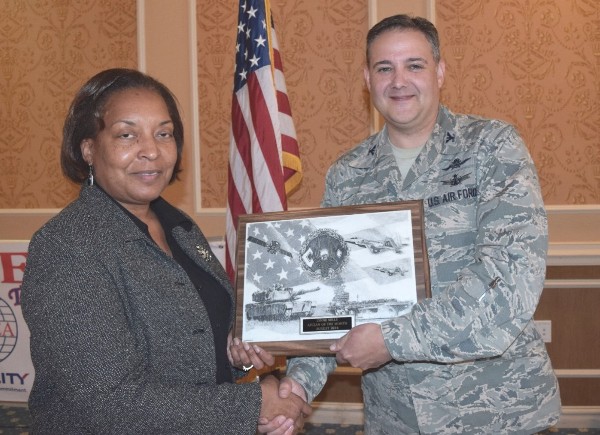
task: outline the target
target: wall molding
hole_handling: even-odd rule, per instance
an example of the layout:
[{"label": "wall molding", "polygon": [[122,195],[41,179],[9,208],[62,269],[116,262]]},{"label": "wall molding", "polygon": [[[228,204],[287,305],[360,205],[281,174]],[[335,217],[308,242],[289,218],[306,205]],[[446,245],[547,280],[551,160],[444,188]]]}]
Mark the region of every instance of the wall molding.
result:
[{"label": "wall molding", "polygon": [[198,53],[197,7],[196,0],[189,0],[188,6],[189,34],[189,48],[190,66],[189,77],[191,98],[192,104],[190,108],[192,121],[192,125],[186,127],[190,132],[192,141],[193,171],[193,206],[196,216],[202,212],[201,186],[201,159],[200,136],[200,119],[199,86]]},{"label": "wall molding", "polygon": [[313,412],[311,416],[307,417],[306,422],[322,424],[339,424],[362,425],[364,424],[363,403],[326,402],[312,402]]},{"label": "wall molding", "polygon": [[[600,224],[600,205],[548,205],[547,209],[550,226],[550,240],[548,256],[548,266],[573,266],[600,265]],[[36,209],[12,208],[0,208],[0,240],[7,239],[22,239],[27,238],[45,222],[61,210],[57,208]],[[224,225],[226,209],[223,207],[201,208],[200,156],[199,133],[198,129],[188,129],[193,137],[192,153],[194,162],[192,169],[194,173],[193,194],[193,213],[207,236],[211,237],[224,235]],[[192,118],[199,117],[197,111],[192,110]],[[197,75],[192,74],[190,80],[197,82]],[[190,23],[194,28],[191,33],[195,33],[195,23]],[[190,9],[194,2],[190,1]]]},{"label": "wall molding", "polygon": [[562,406],[562,414],[557,426],[561,428],[600,428],[600,407],[572,406]]},{"label": "wall molding", "polygon": [[556,373],[557,378],[600,378],[600,369],[554,369],[555,375]]},{"label": "wall molding", "polygon": [[145,21],[145,0],[136,0],[137,26],[137,50],[138,68],[140,71],[145,73],[147,68],[146,63],[146,44]]},{"label": "wall molding", "polygon": [[[363,403],[323,402],[312,402],[313,410],[312,415],[307,418],[305,422],[320,424],[335,424],[364,425]],[[563,406],[561,412],[561,417],[556,427],[561,428],[600,428],[600,407],[572,406]],[[7,406],[17,406],[26,408],[28,403],[20,402],[4,402],[3,404]]]},{"label": "wall molding", "polygon": [[547,266],[577,266],[600,265],[600,243],[592,242],[582,242],[578,243],[568,242],[550,242],[548,252]]},{"label": "wall molding", "polygon": [[[364,425],[363,404],[361,403],[325,402],[313,402],[313,414],[307,418],[306,422],[321,424],[339,424]],[[600,428],[600,407],[595,407],[563,406],[560,419],[558,423],[555,427],[562,428]]]},{"label": "wall molding", "polygon": [[581,214],[600,213],[600,204],[587,204],[575,205],[566,204],[562,205],[546,205],[545,207],[549,215],[567,214],[570,215],[577,214]]},{"label": "wall molding", "polygon": [[583,288],[588,289],[600,289],[600,279],[546,279],[544,283],[544,289],[579,289]]},{"label": "wall molding", "polygon": [[[559,378],[600,378],[600,369],[554,369],[555,374]],[[348,366],[339,366],[335,369],[334,373],[338,375],[355,375],[359,376],[363,373],[361,369]],[[282,367],[281,370],[285,372],[285,367]]]}]

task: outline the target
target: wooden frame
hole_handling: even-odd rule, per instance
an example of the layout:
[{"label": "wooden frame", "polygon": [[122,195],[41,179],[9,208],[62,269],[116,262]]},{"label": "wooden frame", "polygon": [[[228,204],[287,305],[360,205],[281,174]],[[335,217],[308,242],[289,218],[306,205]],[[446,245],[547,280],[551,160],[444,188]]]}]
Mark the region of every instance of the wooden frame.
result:
[{"label": "wooden frame", "polygon": [[368,322],[381,322],[409,311],[415,302],[430,295],[429,271],[423,227],[423,202],[417,200],[391,203],[323,208],[240,216],[238,225],[235,335],[245,341],[254,342],[276,355],[309,355],[330,354],[329,345],[354,326]]}]

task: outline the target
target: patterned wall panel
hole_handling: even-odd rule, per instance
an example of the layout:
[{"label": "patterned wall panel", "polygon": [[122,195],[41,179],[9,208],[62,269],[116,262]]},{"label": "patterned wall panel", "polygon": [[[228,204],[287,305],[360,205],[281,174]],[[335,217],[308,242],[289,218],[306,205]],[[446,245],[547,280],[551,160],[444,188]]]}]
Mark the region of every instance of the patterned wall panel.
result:
[{"label": "patterned wall panel", "polygon": [[[304,179],[299,189],[290,198],[289,207],[318,207],[324,188],[325,172],[336,157],[368,135],[369,121],[368,97],[362,79],[362,68],[364,56],[364,41],[368,26],[367,1],[345,0],[300,0],[296,1],[272,0],[271,5],[277,35],[283,60],[286,82],[302,156]],[[225,207],[227,190],[227,163],[229,142],[231,97],[238,4],[237,0],[221,1],[197,0],[200,135],[201,139],[202,207]]]},{"label": "patterned wall panel", "polygon": [[[547,204],[600,204],[600,69],[598,59],[600,43],[600,3],[596,0],[437,0],[436,23],[440,32],[448,67],[443,99],[452,109],[505,119],[518,127],[533,154],[541,176]],[[60,208],[76,195],[78,188],[65,181],[59,170],[58,157],[63,117],[74,92],[85,79],[102,68],[117,66],[136,67],[136,0],[0,0],[0,128],[0,208]],[[337,156],[369,134],[368,98],[362,79],[364,39],[368,26],[368,0],[271,0],[305,172],[305,180],[289,201],[291,207],[317,206],[320,200],[326,168]],[[237,12],[237,0],[212,1],[197,0],[202,187],[203,208],[225,207],[230,102]]]},{"label": "patterned wall panel", "polygon": [[102,69],[119,66],[135,68],[137,64],[136,23],[136,0],[1,0],[0,5],[2,16],[0,27],[0,122],[0,179],[0,208],[58,208],[65,205],[76,196],[79,188],[62,177],[59,162],[62,124],[69,104],[79,86],[89,77]]},{"label": "patterned wall panel", "polygon": [[503,119],[516,126],[524,138],[537,165],[546,204],[600,204],[600,2],[596,0],[461,0],[437,0],[436,5],[436,22],[442,42],[442,53],[447,63],[447,71],[442,100],[453,110]]}]

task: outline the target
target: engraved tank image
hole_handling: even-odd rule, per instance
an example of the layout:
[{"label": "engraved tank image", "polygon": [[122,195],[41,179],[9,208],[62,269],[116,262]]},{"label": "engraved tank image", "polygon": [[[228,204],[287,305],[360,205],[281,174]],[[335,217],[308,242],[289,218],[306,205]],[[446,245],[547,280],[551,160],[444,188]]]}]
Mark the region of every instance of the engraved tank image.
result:
[{"label": "engraved tank image", "polygon": [[260,290],[253,293],[251,297],[253,302],[246,305],[246,318],[249,320],[285,320],[303,317],[310,317],[314,312],[316,306],[311,300],[300,300],[300,296],[320,290],[320,286],[313,289],[299,290],[294,290],[290,287],[285,287],[280,284],[275,284],[265,290]]}]

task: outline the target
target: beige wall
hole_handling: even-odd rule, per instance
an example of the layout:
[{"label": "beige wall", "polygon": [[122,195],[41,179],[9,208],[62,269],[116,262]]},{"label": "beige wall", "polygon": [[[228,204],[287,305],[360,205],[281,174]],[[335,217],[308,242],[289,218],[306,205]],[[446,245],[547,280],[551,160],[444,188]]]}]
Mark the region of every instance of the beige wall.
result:
[{"label": "beige wall", "polygon": [[2,28],[0,32],[0,127],[4,134],[0,135],[0,239],[28,239],[34,230],[50,216],[75,197],[78,187],[65,180],[61,173],[58,158],[61,139],[62,122],[71,99],[84,80],[100,70],[109,67],[136,67],[136,0],[116,0],[73,2],[56,1],[42,2],[15,0],[4,0],[0,5],[2,17]]},{"label": "beige wall", "polygon": [[533,3],[522,1],[510,2],[495,0],[483,2],[475,1],[460,8],[452,0],[438,0],[436,4],[437,26],[443,43],[442,54],[447,64],[446,79],[442,99],[455,110],[503,119],[515,125],[526,142],[538,169],[545,201],[549,205],[571,205],[600,204],[600,84],[597,60],[600,37],[598,26],[599,3],[582,1],[568,2],[558,0]]},{"label": "beige wall", "polygon": [[[452,1],[342,0],[327,2],[273,0],[272,5],[305,172],[304,182],[290,199],[290,208],[317,207],[323,191],[325,171],[334,158],[369,134],[379,121],[371,112],[362,79],[363,41],[372,19],[400,11],[426,15],[438,24],[448,68],[443,101],[457,111],[470,111],[509,120],[517,125],[530,147],[542,179],[545,200],[549,207],[552,257],[583,256],[586,262],[599,253],[600,226],[596,225],[600,211],[599,136],[599,81],[592,61],[595,33],[591,31],[594,11],[586,1],[568,9],[561,1],[546,2],[546,14],[513,3],[473,1],[458,7]],[[181,102],[186,128],[185,170],[181,182],[170,187],[165,196],[196,218],[209,237],[223,235],[230,105],[237,1],[180,0],[175,8],[167,0],[92,1],[81,3],[50,2],[44,5],[16,0],[4,3],[8,26],[0,35],[0,54],[4,68],[0,70],[1,122],[8,133],[0,137],[0,239],[26,239],[48,218],[77,195],[78,188],[62,178],[58,164],[61,125],[68,103],[79,85],[98,69],[116,66],[136,66],[158,77],[173,89]],[[540,57],[536,50],[550,59],[541,78],[532,70],[523,76],[515,73],[526,55]],[[524,25],[507,27],[503,21],[509,19]],[[497,105],[500,96],[512,104]],[[482,35],[488,35],[488,45],[482,45]],[[579,49],[573,51],[571,45],[576,38]]]}]

